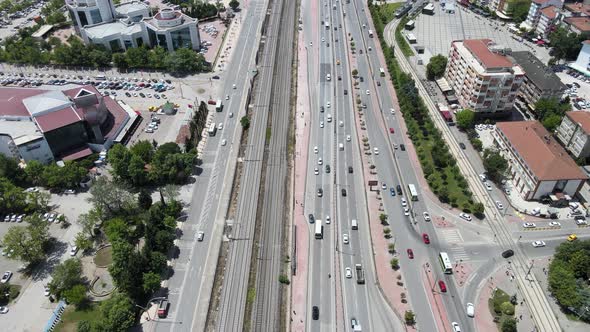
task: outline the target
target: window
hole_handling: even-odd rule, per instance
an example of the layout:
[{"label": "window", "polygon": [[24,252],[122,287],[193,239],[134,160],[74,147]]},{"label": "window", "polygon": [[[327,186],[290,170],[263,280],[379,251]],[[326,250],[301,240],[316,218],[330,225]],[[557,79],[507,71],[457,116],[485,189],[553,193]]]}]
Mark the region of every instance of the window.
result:
[{"label": "window", "polygon": [[164,34],[157,34],[157,44],[162,47],[166,49],[168,49],[168,43],[167,45],[166,35]]},{"label": "window", "polygon": [[83,11],[78,11],[78,14],[80,22],[81,27],[87,26],[88,25],[88,21],[86,15],[87,14]]},{"label": "window", "polygon": [[112,51],[116,52],[121,50],[121,45],[119,40],[117,39],[109,41],[109,45]]},{"label": "window", "polygon": [[90,14],[93,24],[101,23],[103,21],[99,10],[97,9],[95,9],[90,11]]},{"label": "window", "polygon": [[136,39],[136,43],[137,47],[141,47],[143,44],[143,38],[139,37],[137,38]]},{"label": "window", "polygon": [[173,49],[176,50],[179,48],[192,48],[191,40],[190,29],[189,27],[185,27],[185,28],[170,32],[170,34],[172,41]]},{"label": "window", "polygon": [[70,9],[68,9],[69,15],[72,21],[74,26],[77,26],[78,22],[77,23],[76,17],[74,11],[73,11]]},{"label": "window", "polygon": [[133,48],[133,46],[132,41],[128,40],[124,40],[124,43],[125,49]]}]

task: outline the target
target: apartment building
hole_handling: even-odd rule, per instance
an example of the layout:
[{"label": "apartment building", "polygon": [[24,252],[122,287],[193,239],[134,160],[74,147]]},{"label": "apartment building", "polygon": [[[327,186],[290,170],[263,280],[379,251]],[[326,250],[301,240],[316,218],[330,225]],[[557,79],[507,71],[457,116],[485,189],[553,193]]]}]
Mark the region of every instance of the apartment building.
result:
[{"label": "apartment building", "polygon": [[553,30],[554,30],[554,26],[559,23],[560,16],[560,12],[558,8],[554,6],[550,6],[541,10],[538,23],[535,29],[536,35],[546,39]]},{"label": "apartment building", "polygon": [[564,94],[566,87],[552,70],[544,64],[534,55],[528,51],[518,51],[511,54],[512,59],[525,71],[525,76],[522,85],[518,91],[515,106],[522,111],[533,113],[536,117],[535,109],[535,105],[540,98],[556,98],[560,99]]},{"label": "apartment building", "polygon": [[541,17],[541,11],[546,8],[552,6],[558,9],[563,8],[564,0],[533,0],[530,7],[529,6],[529,11],[526,19],[524,25],[529,29],[537,30],[537,26]]},{"label": "apartment building", "polygon": [[509,164],[508,177],[512,183],[513,188],[526,200],[538,200],[548,195],[560,193],[574,197],[582,187],[588,177],[577,165],[564,149],[538,121],[515,121],[511,122],[500,122],[496,124],[496,129],[493,133],[494,143],[502,155],[507,159]]},{"label": "apartment building", "polygon": [[586,158],[590,156],[590,112],[578,111],[567,112],[556,132],[556,136],[566,149],[576,158]]},{"label": "apartment building", "polygon": [[490,0],[488,4],[488,8],[493,12],[495,12],[497,16],[503,19],[509,19],[510,17],[508,11],[508,1],[506,0]]},{"label": "apartment building", "polygon": [[481,116],[499,116],[509,114],[514,104],[518,90],[524,81],[524,72],[521,67],[514,63],[509,56],[513,52],[509,49],[496,45],[489,39],[479,39],[477,40],[462,40],[452,42],[448,63],[444,76],[457,97],[462,107],[472,109]]}]

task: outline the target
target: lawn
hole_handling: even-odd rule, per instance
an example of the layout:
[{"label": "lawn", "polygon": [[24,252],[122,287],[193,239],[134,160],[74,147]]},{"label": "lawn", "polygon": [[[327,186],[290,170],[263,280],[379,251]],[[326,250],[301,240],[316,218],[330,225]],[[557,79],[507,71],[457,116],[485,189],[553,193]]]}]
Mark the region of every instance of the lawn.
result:
[{"label": "lawn", "polygon": [[94,262],[97,266],[101,266],[101,267],[110,265],[112,262],[112,248],[109,246],[99,250],[96,254],[95,259],[94,257]]},{"label": "lawn", "polygon": [[[488,301],[489,310],[495,318],[498,328],[502,326],[503,321],[510,318],[513,318],[514,314],[514,306],[510,302],[510,296],[501,289],[496,289],[493,295]],[[506,308],[501,308],[504,306],[508,306],[509,303],[511,306],[511,311],[506,312],[505,310],[503,313],[503,309],[508,309]]]},{"label": "lawn", "polygon": [[98,304],[91,304],[88,308],[84,310],[75,310],[75,306],[68,306],[65,311],[60,322],[56,327],[55,332],[77,332],[77,325],[79,321],[84,320],[90,321],[90,322],[98,320],[100,317]]},{"label": "lawn", "polygon": [[405,3],[401,2],[398,2],[400,3],[394,3],[376,6],[378,9],[379,7],[379,12],[381,16],[381,21],[385,23],[387,23],[395,19],[395,11],[399,8]]}]

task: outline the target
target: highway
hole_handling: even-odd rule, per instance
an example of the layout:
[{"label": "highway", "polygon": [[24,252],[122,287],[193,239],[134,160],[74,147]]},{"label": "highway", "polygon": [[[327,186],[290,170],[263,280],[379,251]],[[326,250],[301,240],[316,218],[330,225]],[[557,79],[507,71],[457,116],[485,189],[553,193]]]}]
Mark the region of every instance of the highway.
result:
[{"label": "highway", "polygon": [[254,303],[252,319],[252,331],[280,331],[281,303],[280,298],[281,284],[277,282],[283,260],[281,249],[284,244],[283,227],[290,219],[286,200],[288,155],[287,142],[289,130],[289,121],[292,111],[290,106],[292,89],[292,63],[293,59],[295,30],[296,2],[290,1],[285,3],[282,9],[282,15],[278,37],[278,48],[274,64],[275,68],[272,86],[272,103],[269,108],[271,120],[269,124],[270,132],[270,138],[265,158],[265,177],[263,195],[263,202],[260,221],[261,235],[256,263],[257,267],[256,280],[256,298]]},{"label": "highway", "polygon": [[[206,146],[201,156],[201,172],[196,178],[186,221],[181,226],[182,236],[175,242],[179,250],[178,255],[172,262],[174,273],[166,283],[170,305],[167,318],[155,320],[146,328],[150,330],[169,331],[204,330],[219,252],[236,164],[242,128],[239,123],[239,118],[245,114],[245,102],[253,75],[252,71],[255,67],[255,57],[257,48],[246,46],[258,44],[266,0],[251,0],[247,14],[241,21],[242,27],[233,56],[234,61],[230,61],[224,72],[219,73],[224,82],[220,95],[229,95],[230,99],[224,102],[224,111],[215,115],[212,122],[224,124],[224,129],[208,139]],[[198,242],[195,235],[199,230],[205,233],[204,241]],[[226,139],[228,143],[226,147],[221,146],[221,139]],[[233,83],[239,88],[233,90]]]},{"label": "highway", "polygon": [[283,2],[279,1],[273,1],[268,8],[263,34],[264,43],[258,65],[258,75],[253,93],[254,97],[251,103],[251,123],[248,135],[248,143],[244,153],[242,173],[237,200],[236,216],[231,227],[229,250],[226,268],[224,273],[219,310],[215,326],[216,331],[240,331],[244,329],[246,300],[250,270],[253,246],[265,144],[266,130],[268,121],[272,87],[274,74],[279,29]]}]

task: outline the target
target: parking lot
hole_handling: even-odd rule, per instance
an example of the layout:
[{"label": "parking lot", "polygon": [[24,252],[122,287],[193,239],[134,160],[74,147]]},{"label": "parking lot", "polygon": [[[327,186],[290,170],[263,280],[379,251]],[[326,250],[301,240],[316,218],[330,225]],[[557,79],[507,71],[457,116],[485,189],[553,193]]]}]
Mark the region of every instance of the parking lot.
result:
[{"label": "parking lot", "polygon": [[33,17],[39,15],[41,9],[44,5],[46,1],[40,1],[35,4],[19,12],[11,14],[5,13],[4,12],[0,13],[0,17],[6,15],[8,19],[0,19],[0,38],[3,40],[10,36],[15,35],[20,27],[22,28],[34,25]]},{"label": "parking lot", "polygon": [[549,59],[548,49],[540,46],[535,45],[527,41],[520,41],[520,37],[513,34],[508,31],[508,25],[503,25],[502,21],[486,18],[476,14],[458,4],[455,4],[455,13],[446,13],[441,7],[442,2],[434,2],[435,6],[435,15],[431,15],[419,14],[415,20],[415,27],[411,32],[416,37],[417,41],[416,45],[424,46],[426,50],[423,57],[425,66],[431,57],[438,54],[448,56],[452,40],[477,39],[488,38],[494,41],[496,44],[505,46],[510,48],[514,51],[529,51],[534,53],[542,62],[547,63]]}]

